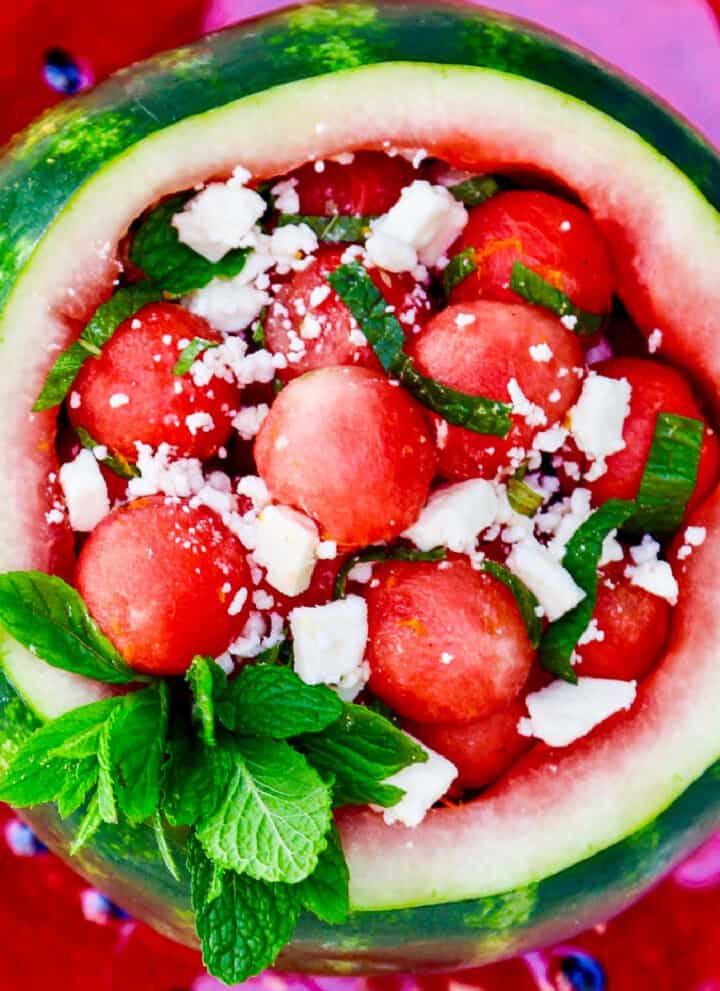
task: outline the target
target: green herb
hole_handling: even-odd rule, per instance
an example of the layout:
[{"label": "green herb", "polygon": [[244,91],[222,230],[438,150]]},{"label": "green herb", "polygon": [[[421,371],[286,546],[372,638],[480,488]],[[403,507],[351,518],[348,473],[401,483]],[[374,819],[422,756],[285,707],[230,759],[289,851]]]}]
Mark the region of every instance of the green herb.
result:
[{"label": "green herb", "polygon": [[352,216],[348,215],[318,216],[296,215],[281,214],[278,220],[278,226],[305,224],[310,227],[317,236],[319,241],[329,243],[357,243],[366,239],[371,232],[371,224],[375,217],[371,216]]},{"label": "green herb", "polygon": [[668,413],[659,413],[656,419],[653,438],[636,499],[636,510],[626,523],[625,528],[634,532],[650,532],[662,536],[671,534],[681,525],[688,504],[696,485],[704,433],[704,424],[700,420]]},{"label": "green herb", "polygon": [[292,938],[300,908],[298,885],[270,884],[231,872],[218,872],[215,864],[206,857],[199,843],[191,838],[187,847],[187,857],[191,878],[191,894],[197,929],[202,945],[204,963],[210,973],[229,985],[243,982],[271,965],[284,945]]},{"label": "green herb", "polygon": [[562,317],[573,318],[575,322],[572,328],[578,335],[592,335],[600,329],[605,319],[604,315],[592,314],[575,306],[567,295],[553,286],[536,273],[517,260],[513,266],[510,282],[510,288],[531,304],[543,307]]},{"label": "green herb", "polygon": [[527,629],[530,642],[534,649],[538,648],[542,635],[542,621],[538,614],[539,601],[526,585],[505,566],[495,561],[484,561],[483,570],[505,584],[513,594]]},{"label": "green herb", "polygon": [[254,344],[261,348],[266,347],[266,327],[267,307],[264,307],[258,317],[251,326],[251,339]]},{"label": "green herb", "polygon": [[543,494],[535,490],[524,481],[525,470],[519,471],[507,481],[507,495],[509,504],[515,512],[528,517],[533,517],[544,501]]},{"label": "green herb", "polygon": [[33,407],[33,411],[37,412],[53,408],[62,402],[81,368],[88,358],[100,356],[104,345],[110,340],[118,326],[147,304],[161,300],[163,296],[160,288],[148,282],[141,283],[117,290],[109,301],[99,306],[77,340],[57,358],[46,379],[40,394]]},{"label": "green herb", "polygon": [[103,820],[98,792],[97,789],[92,796],[87,806],[85,814],[81,821],[70,848],[70,852],[71,856],[75,856],[92,838],[102,824]]},{"label": "green herb", "polygon": [[634,511],[635,503],[625,500],[611,499],[598,508],[574,533],[567,544],[562,563],[577,584],[586,594],[584,599],[576,606],[547,627],[540,643],[540,659],[543,667],[570,682],[577,683],[577,677],[571,665],[571,658],[578,641],[587,628],[592,616],[597,599],[598,567],[604,541],[611,531],[622,527]]},{"label": "green herb", "polygon": [[126,684],[145,679],[127,666],[116,649],[100,630],[77,592],[59,578],[38,572],[10,572],[0,575],[0,622],[9,634],[25,647],[52,666],[110,684]]},{"label": "green herb", "polygon": [[318,774],[299,753],[283,741],[232,738],[224,744],[233,757],[233,769],[226,793],[215,813],[199,825],[197,835],[207,855],[222,868],[248,874],[253,878],[274,882],[297,883],[310,875],[317,865],[318,854],[326,847],[326,837],[331,821],[331,803],[328,789]]},{"label": "green herb", "polygon": [[334,584],[333,593],[333,599],[345,598],[347,591],[347,584],[350,572],[357,564],[369,562],[376,562],[392,560],[411,561],[437,561],[444,560],[447,555],[447,549],[443,547],[437,547],[427,551],[419,550],[415,548],[402,546],[389,547],[381,545],[370,546],[351,556],[345,561],[338,573]]},{"label": "green herb", "polygon": [[499,192],[500,186],[493,175],[477,175],[469,178],[449,187],[449,191],[457,200],[470,207],[478,206]]},{"label": "green herb", "polygon": [[185,192],[166,199],[147,215],[134,235],[130,253],[131,261],[168,294],[175,296],[181,296],[205,286],[215,277],[232,278],[241,272],[251,251],[248,247],[230,250],[223,258],[212,263],[181,241],[172,220],[196,194],[192,192]]},{"label": "green herb", "polygon": [[479,433],[505,437],[512,426],[510,405],[504,403],[459,392],[421,374],[407,354],[403,352],[404,333],[395,316],[387,311],[387,304],[365,269],[356,261],[338,268],[327,277],[329,282],[350,310],[371,345],[384,369],[397,377],[403,385],[421,403],[451,423]]},{"label": "green herb", "polygon": [[193,715],[200,728],[200,739],[208,746],[215,746],[216,741],[215,736],[215,702],[227,691],[228,685],[226,674],[213,659],[208,657],[196,656],[193,661],[186,675],[186,680],[190,686],[194,701],[193,710]]},{"label": "green herb", "polygon": [[219,747],[208,748],[188,735],[186,726],[178,726],[171,734],[166,747],[166,763],[163,776],[161,809],[169,823],[175,827],[192,826],[212,815],[226,792],[233,766],[232,754]]},{"label": "green herb", "polygon": [[[137,467],[130,462],[121,455],[115,454],[109,451],[103,458],[99,459],[102,463],[120,477],[127,480],[132,478],[139,477],[140,473]],[[103,445],[99,445],[84,428],[76,425],[75,430],[82,446],[94,452]]]},{"label": "green herb", "polygon": [[117,807],[115,798],[112,761],[110,746],[117,710],[115,710],[105,722],[102,727],[99,735],[97,756],[98,762],[97,794],[98,808],[99,815],[103,822],[114,824],[118,823]]},{"label": "green herb", "polygon": [[450,295],[454,288],[462,282],[470,275],[477,271],[477,265],[474,247],[468,247],[452,257],[443,271],[441,279],[444,293],[447,299]]},{"label": "green herb", "polygon": [[337,828],[333,826],[330,831],[327,848],[320,855],[317,867],[313,874],[299,885],[299,893],[303,906],[322,920],[330,924],[342,924],[346,922],[349,912],[349,873]]},{"label": "green herb", "polygon": [[173,368],[173,375],[177,376],[181,376],[185,374],[190,370],[198,356],[206,350],[215,348],[219,346],[219,342],[209,340],[199,337],[194,337],[182,351],[178,359]]},{"label": "green herb", "polygon": [[166,868],[175,881],[180,881],[180,875],[168,841],[164,819],[158,810],[152,818],[152,825],[157,847]]},{"label": "green herb", "polygon": [[386,807],[396,804],[404,794],[401,788],[383,783],[385,779],[410,764],[426,762],[427,754],[422,747],[380,715],[360,705],[345,703],[343,716],[319,734],[301,736],[295,743],[306,754],[309,760],[321,773],[332,777],[335,805],[374,803]]},{"label": "green herb", "polygon": [[319,733],[342,716],[343,706],[337,695],[324,685],[308,686],[289,668],[257,663],[245,667],[229,686],[219,707],[219,718],[228,729],[244,735],[282,739],[290,738],[305,733]]},{"label": "green herb", "polygon": [[168,691],[164,682],[157,682],[150,687],[127,695],[113,722],[110,747],[119,807],[131,823],[139,823],[153,816],[160,806],[161,772],[165,754],[169,707]]}]

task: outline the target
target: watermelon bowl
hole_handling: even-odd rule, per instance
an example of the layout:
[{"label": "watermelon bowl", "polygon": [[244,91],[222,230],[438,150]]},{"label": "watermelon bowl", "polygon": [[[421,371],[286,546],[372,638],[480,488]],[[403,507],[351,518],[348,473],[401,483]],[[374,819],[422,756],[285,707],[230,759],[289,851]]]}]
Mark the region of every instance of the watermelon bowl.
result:
[{"label": "watermelon bowl", "polygon": [[[308,160],[355,149],[420,148],[459,167],[521,176],[530,170],[585,204],[610,244],[621,300],[644,334],[662,327],[664,357],[691,371],[713,410],[720,408],[720,160],[710,146],[667,108],[590,56],[522,22],[461,6],[359,3],[306,5],[240,26],[135,66],[40,119],[12,143],[0,165],[0,393],[0,570],[51,569],[53,549],[42,521],[54,416],[29,412],[50,362],[105,294],[114,276],[113,247],[148,202],[244,163],[259,177],[279,174]],[[389,828],[367,811],[345,812],[339,823],[351,875],[352,916],[346,925],[331,927],[305,914],[278,962],[284,969],[316,973],[361,974],[477,966],[572,936],[623,909],[712,833],[720,818],[720,613],[715,562],[720,549],[720,494],[713,494],[697,513],[709,536],[686,565],[686,593],[677,607],[666,657],[646,683],[631,716],[618,717],[563,752],[537,747],[498,784],[466,806],[435,808],[417,829]],[[148,828],[102,829],[71,864],[125,909],[180,942],[196,945],[181,835],[173,839],[181,869],[180,883],[167,874]],[[39,722],[101,697],[104,687],[51,669],[6,636],[0,678],[0,767]],[[43,806],[25,815],[42,840],[67,860],[77,822]]]}]

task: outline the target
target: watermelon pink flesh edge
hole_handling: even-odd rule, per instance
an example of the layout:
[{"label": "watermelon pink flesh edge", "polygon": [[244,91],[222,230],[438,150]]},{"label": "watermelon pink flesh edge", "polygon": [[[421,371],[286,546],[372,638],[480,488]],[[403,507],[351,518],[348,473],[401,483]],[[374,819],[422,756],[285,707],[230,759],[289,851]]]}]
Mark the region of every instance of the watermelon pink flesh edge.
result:
[{"label": "watermelon pink flesh edge", "polygon": [[[47,565],[43,491],[52,423],[50,415],[30,416],[28,411],[57,348],[66,345],[72,331],[66,317],[77,316],[106,289],[112,268],[107,254],[147,202],[242,162],[259,176],[276,174],[306,159],[310,149],[318,158],[356,147],[416,147],[467,165],[534,166],[567,182],[603,225],[613,248],[626,302],[647,334],[659,324],[666,354],[693,370],[717,410],[720,373],[720,219],[685,177],[634,134],[586,105],[532,82],[487,69],[392,64],[371,66],[286,85],[176,124],[133,146],[84,185],[50,229],[17,284],[2,316],[2,389],[6,405],[0,425],[0,568],[43,567]],[[460,809],[435,810],[416,832],[386,827],[370,813],[345,818],[343,836],[351,868],[353,904],[364,909],[426,904],[491,894],[530,884],[602,850],[651,820],[711,764],[720,752],[720,668],[714,659],[720,638],[720,605],[714,563],[720,550],[720,506],[715,495],[703,511],[710,538],[691,558],[668,658],[644,689],[637,712],[562,755],[549,753],[544,763],[523,765],[493,793]],[[33,660],[15,652],[7,668],[21,691]],[[441,848],[445,856],[428,861],[427,850]],[[68,697],[74,705],[87,698],[81,689]]]}]

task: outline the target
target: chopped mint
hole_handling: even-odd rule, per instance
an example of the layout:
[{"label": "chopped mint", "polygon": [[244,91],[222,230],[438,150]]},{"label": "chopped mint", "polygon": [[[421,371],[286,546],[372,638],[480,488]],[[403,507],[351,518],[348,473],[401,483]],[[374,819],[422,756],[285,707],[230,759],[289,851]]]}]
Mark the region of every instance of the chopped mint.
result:
[{"label": "chopped mint", "polygon": [[278,220],[278,226],[305,224],[311,228],[320,242],[331,243],[358,243],[364,241],[371,232],[371,224],[375,217],[371,216],[355,216],[347,215],[317,216],[281,214]]},{"label": "chopped mint", "polygon": [[198,356],[206,350],[215,348],[219,346],[219,342],[199,337],[194,337],[186,346],[182,351],[178,359],[173,368],[173,375],[177,376],[181,376],[189,372]]},{"label": "chopped mint", "polygon": [[345,598],[347,591],[347,584],[350,572],[358,563],[376,562],[392,560],[413,561],[434,561],[445,560],[448,551],[443,547],[437,547],[427,551],[422,551],[415,548],[400,545],[392,547],[378,545],[368,547],[349,557],[342,566],[337,575],[333,590],[333,599]]},{"label": "chopped mint", "polygon": [[[138,477],[140,473],[138,468],[121,455],[109,451],[103,458],[99,459],[102,463],[120,477],[127,480]],[[76,426],[75,430],[82,446],[95,452],[100,446],[82,426]]]},{"label": "chopped mint", "polygon": [[468,247],[452,257],[443,271],[441,278],[443,288],[446,298],[449,297],[455,287],[465,280],[468,276],[477,271],[477,265],[474,247]]},{"label": "chopped mint", "polygon": [[515,512],[528,517],[533,517],[544,501],[543,495],[524,482],[525,468],[519,470],[507,482],[507,495],[509,504]]},{"label": "chopped mint", "polygon": [[604,321],[604,316],[590,313],[575,306],[567,295],[549,283],[536,273],[517,260],[513,266],[510,284],[510,288],[528,302],[551,311],[567,321],[566,325],[580,335],[592,335],[600,329]]},{"label": "chopped mint", "polygon": [[499,183],[492,174],[473,176],[447,188],[453,197],[467,206],[471,207],[478,206],[499,192],[500,188]]},{"label": "chopped mint", "polygon": [[538,613],[539,602],[535,596],[525,584],[505,566],[498,562],[486,560],[483,564],[483,570],[503,583],[512,592],[526,626],[531,646],[536,650],[540,642],[542,634],[542,621]]}]

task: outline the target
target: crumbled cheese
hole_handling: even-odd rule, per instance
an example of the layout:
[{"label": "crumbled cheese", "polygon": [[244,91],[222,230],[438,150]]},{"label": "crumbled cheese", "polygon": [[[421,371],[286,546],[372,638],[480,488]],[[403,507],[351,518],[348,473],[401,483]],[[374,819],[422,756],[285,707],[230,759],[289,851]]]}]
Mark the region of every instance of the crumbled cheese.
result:
[{"label": "crumbled cheese", "polygon": [[462,329],[475,323],[476,318],[473,314],[463,313],[459,313],[455,319],[455,323],[458,328]]},{"label": "crumbled cheese", "polygon": [[366,584],[371,581],[373,570],[373,562],[358,562],[352,567],[348,573],[348,580],[360,584]]},{"label": "crumbled cheese", "polygon": [[630,580],[632,584],[642,588],[651,594],[664,599],[674,606],[677,602],[679,593],[679,587],[668,561],[658,559],[660,544],[647,534],[641,544],[629,550],[634,563],[627,566],[624,573]]},{"label": "crumbled cheese", "polygon": [[559,679],[537,692],[529,694],[526,699],[529,717],[520,719],[517,730],[521,735],[535,737],[554,747],[563,747],[586,735],[596,726],[611,716],[632,706],[636,696],[636,682],[601,678],[579,677],[577,685]]},{"label": "crumbled cheese", "polygon": [[368,661],[363,661],[361,665],[346,675],[342,675],[336,685],[332,686],[342,700],[348,702],[353,702],[357,696],[361,693],[369,681],[370,675],[370,667]]},{"label": "crumbled cheese", "polygon": [[253,593],[252,597],[253,605],[259,610],[267,610],[272,608],[275,603],[274,597],[265,590],[263,589],[256,589]]},{"label": "crumbled cheese", "polygon": [[678,559],[683,560],[691,556],[693,549],[702,545],[706,539],[707,531],[705,527],[697,526],[690,526],[685,529],[683,537],[683,544],[678,550],[677,555]]},{"label": "crumbled cheese", "polygon": [[663,334],[661,330],[656,328],[652,331],[647,340],[647,346],[650,354],[654,354],[658,351],[662,344]]},{"label": "crumbled cheese", "polygon": [[429,809],[445,795],[458,773],[457,767],[444,757],[417,741],[429,757],[425,763],[412,764],[385,779],[383,783],[401,788],[405,793],[398,803],[381,811],[386,824],[402,823],[405,827],[414,828],[421,823]]},{"label": "crumbled cheese", "polygon": [[306,265],[304,258],[317,250],[318,246],[318,239],[313,230],[305,222],[297,225],[286,225],[275,229],[270,239],[270,251],[274,258],[279,272],[302,269]]},{"label": "crumbled cheese", "polygon": [[154,453],[150,446],[137,442],[136,447],[138,452],[137,465],[140,475],[128,481],[128,493],[133,498],[161,493],[170,496],[186,498],[199,492],[205,484],[201,462],[197,459],[187,458],[171,461],[171,447],[166,443],[162,443]]},{"label": "crumbled cheese", "polygon": [[565,219],[560,225],[560,232],[569,232],[572,227],[571,222]]},{"label": "crumbled cheese", "polygon": [[534,362],[541,363],[549,363],[553,357],[553,352],[549,345],[545,342],[529,346],[529,352]]},{"label": "crumbled cheese", "polygon": [[362,597],[350,595],[324,605],[294,608],[289,615],[290,624],[294,645],[294,670],[305,683],[313,685],[320,684],[338,685],[342,679],[356,679],[362,666],[368,635],[367,604]]},{"label": "crumbled cheese", "polygon": [[524,582],[535,595],[550,621],[554,621],[574,607],[585,598],[585,593],[575,582],[571,575],[555,558],[550,551],[533,538],[529,536],[514,545],[506,561],[508,569]]},{"label": "crumbled cheese", "polygon": [[255,657],[264,651],[272,648],[285,639],[284,624],[284,618],[279,614],[274,612],[269,615],[270,627],[268,632],[267,618],[259,612],[253,611],[246,622],[240,637],[230,645],[229,652],[235,657],[243,659]]},{"label": "crumbled cheese", "polygon": [[185,204],[184,209],[173,217],[172,224],[178,232],[179,240],[211,262],[216,262],[223,258],[229,251],[242,245],[243,240],[266,210],[266,203],[258,193],[244,186],[251,175],[239,166],[227,182],[212,182]]},{"label": "crumbled cheese", "polygon": [[443,256],[465,227],[468,217],[465,207],[455,199],[445,187],[431,185],[427,180],[416,180],[402,190],[400,198],[388,212],[373,222],[371,235],[367,241],[366,248],[369,259],[377,266],[393,272],[412,271],[419,262],[423,265],[433,265]]},{"label": "crumbled cheese", "polygon": [[81,405],[81,398],[80,394],[76,390],[71,390],[69,397],[69,407],[72,409],[79,409]]},{"label": "crumbled cheese", "polygon": [[436,444],[439,450],[445,449],[448,437],[449,425],[447,421],[438,417],[435,421],[436,439]]},{"label": "crumbled cheese", "polygon": [[213,430],[215,425],[213,418],[208,412],[196,412],[185,417],[185,423],[192,436],[196,436],[199,432],[209,432]]},{"label": "crumbled cheese", "polygon": [[191,312],[206,319],[214,328],[227,334],[237,333],[249,327],[258,317],[263,309],[271,301],[268,293],[247,283],[242,273],[231,279],[215,278],[207,285],[183,298],[183,305]]},{"label": "crumbled cheese", "polygon": [[271,505],[262,510],[257,519],[255,538],[254,557],[259,564],[267,569],[267,580],[270,585],[287,596],[301,595],[309,587],[316,560],[319,542],[318,531],[314,522],[303,514],[289,507]]},{"label": "crumbled cheese", "polygon": [[251,440],[258,432],[269,412],[269,405],[262,403],[255,406],[251,406],[243,407],[232,420],[232,426],[238,433],[243,440]]},{"label": "crumbled cheese", "polygon": [[605,632],[599,628],[596,618],[592,618],[585,630],[578,640],[578,646],[583,646],[595,642],[603,642],[605,639]]},{"label": "crumbled cheese", "polygon": [[578,322],[578,317],[573,314],[567,314],[560,317],[560,321],[563,326],[568,330],[573,331],[576,329]]},{"label": "crumbled cheese", "polygon": [[562,447],[568,436],[569,431],[561,425],[557,424],[545,430],[538,432],[533,439],[533,449],[541,452],[554,453]]},{"label": "crumbled cheese", "polygon": [[328,540],[324,540],[319,543],[317,550],[317,556],[318,560],[332,560],[336,558],[338,550],[336,541]]},{"label": "crumbled cheese", "polygon": [[235,663],[230,653],[227,651],[215,658],[215,662],[229,677],[234,671],[235,667]]},{"label": "crumbled cheese", "polygon": [[622,546],[617,539],[617,529],[613,529],[608,534],[603,541],[600,558],[598,562],[598,568],[601,569],[608,564],[611,563],[622,561],[624,557],[624,552]]},{"label": "crumbled cheese", "polygon": [[438,546],[444,546],[456,552],[468,552],[474,549],[479,533],[494,522],[498,512],[498,499],[493,483],[484,479],[472,479],[439,489],[430,496],[417,521],[403,532],[402,536],[411,541],[421,550],[426,551]]},{"label": "crumbled cheese", "polygon": [[589,458],[596,462],[591,481],[605,473],[606,469],[605,461],[607,457],[624,449],[623,429],[625,420],[630,411],[631,385],[625,378],[615,379],[590,372],[583,385],[581,395],[569,414],[572,435],[578,448]]},{"label": "crumbled cheese", "polygon": [[244,495],[250,499],[255,509],[259,511],[263,509],[270,504],[271,498],[265,482],[258,476],[248,475],[240,478],[236,485],[236,490],[239,495]]},{"label": "crumbled cheese", "polygon": [[548,551],[556,560],[561,561],[564,555],[567,543],[576,531],[591,515],[591,492],[587,489],[579,487],[574,489],[571,495],[552,505],[542,513],[537,515],[535,522],[537,527],[540,532],[552,535],[552,539],[548,545]]},{"label": "crumbled cheese", "polygon": [[230,383],[234,381],[243,386],[256,382],[266,384],[272,381],[278,368],[286,367],[287,363],[283,355],[274,355],[263,348],[249,353],[246,341],[239,337],[229,337],[218,347],[205,350],[201,356],[191,367],[190,374],[195,385],[201,388],[207,386],[214,376]]},{"label": "crumbled cheese", "polygon": [[62,465],[59,471],[59,480],[67,505],[69,521],[73,530],[79,532],[90,532],[110,510],[110,506],[106,483],[96,459],[90,450],[82,449],[73,460]]},{"label": "crumbled cheese", "polygon": [[300,201],[296,188],[299,181],[295,178],[280,181],[271,188],[271,193],[274,198],[274,204],[276,209],[282,213],[294,215],[299,213],[300,207]]},{"label": "crumbled cheese", "polygon": [[320,285],[313,288],[310,294],[309,301],[311,308],[316,308],[324,303],[330,295],[331,289],[329,285]]},{"label": "crumbled cheese", "polygon": [[236,592],[228,607],[228,614],[231,616],[239,615],[242,611],[248,598],[248,590],[243,587]]},{"label": "crumbled cheese", "polygon": [[130,400],[126,394],[122,393],[115,393],[110,396],[108,401],[111,408],[118,408],[123,406],[129,404]]},{"label": "crumbled cheese", "polygon": [[529,400],[524,394],[519,384],[515,378],[511,378],[508,383],[507,390],[512,403],[513,412],[523,418],[529,426],[544,426],[547,422],[547,418],[543,409]]}]

